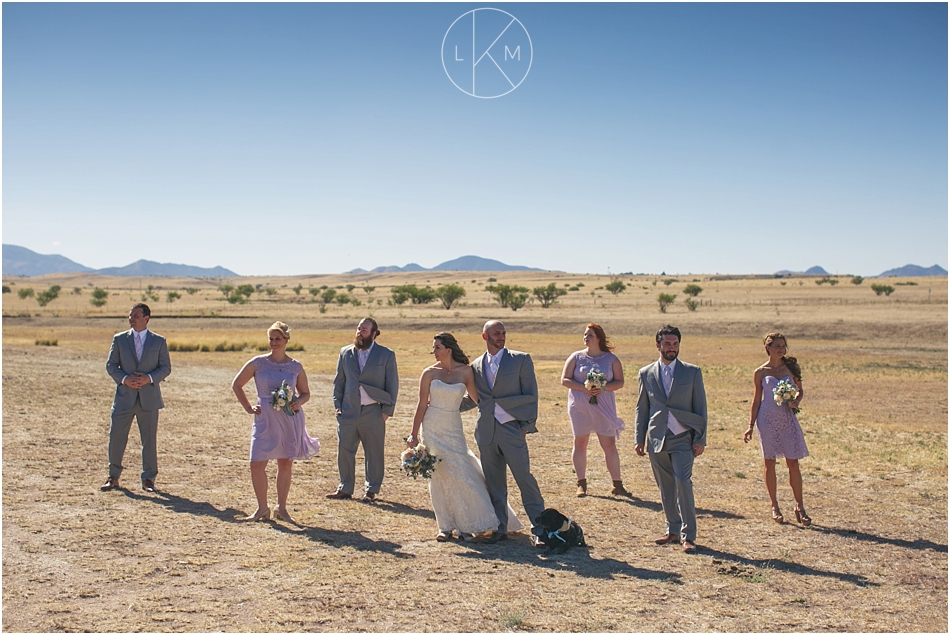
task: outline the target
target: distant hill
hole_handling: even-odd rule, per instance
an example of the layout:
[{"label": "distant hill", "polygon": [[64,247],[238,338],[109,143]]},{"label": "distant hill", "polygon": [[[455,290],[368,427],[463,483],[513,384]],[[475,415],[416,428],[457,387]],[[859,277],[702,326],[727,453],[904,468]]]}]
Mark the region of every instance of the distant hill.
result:
[{"label": "distant hill", "polygon": [[828,273],[823,267],[819,266],[814,266],[803,272],[797,272],[789,270],[781,270],[775,273],[777,274],[794,274],[817,275],[828,275]]},{"label": "distant hill", "polygon": [[410,263],[403,267],[393,266],[384,266],[375,268],[368,272],[364,269],[357,268],[344,273],[388,273],[422,271],[541,271],[541,269],[515,265],[508,265],[497,260],[482,258],[477,256],[469,255],[452,260],[444,262],[430,269],[422,267],[415,263]]},{"label": "distant hill", "polygon": [[123,267],[113,267],[96,270],[96,273],[104,275],[134,277],[139,276],[197,277],[236,277],[238,274],[220,266],[209,268],[170,263],[160,263],[143,259]]},{"label": "distant hill", "polygon": [[60,255],[44,255],[16,245],[2,244],[2,274],[9,275],[38,276],[53,273],[64,273],[93,272],[93,269],[86,267]]},{"label": "distant hill", "polygon": [[82,265],[60,255],[42,255],[20,246],[3,244],[3,254],[2,273],[8,275],[37,276],[56,273],[92,273],[102,275],[127,276],[210,277],[235,277],[239,275],[223,267],[205,268],[179,264],[161,263],[145,260],[140,260],[124,267],[113,267],[96,270]]},{"label": "distant hill", "polygon": [[902,267],[889,270],[882,273],[876,277],[915,277],[938,276],[948,276],[948,271],[937,264],[927,269],[917,265],[909,264]]}]

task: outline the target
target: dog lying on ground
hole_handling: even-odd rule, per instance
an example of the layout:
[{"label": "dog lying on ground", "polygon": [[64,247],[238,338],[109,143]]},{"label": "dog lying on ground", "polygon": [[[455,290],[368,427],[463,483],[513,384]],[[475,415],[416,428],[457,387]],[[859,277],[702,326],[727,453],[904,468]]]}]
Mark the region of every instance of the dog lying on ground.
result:
[{"label": "dog lying on ground", "polygon": [[539,537],[539,541],[545,545],[545,555],[562,554],[573,546],[587,547],[583,532],[580,526],[561,513],[552,508],[548,508],[536,519],[543,532]]}]

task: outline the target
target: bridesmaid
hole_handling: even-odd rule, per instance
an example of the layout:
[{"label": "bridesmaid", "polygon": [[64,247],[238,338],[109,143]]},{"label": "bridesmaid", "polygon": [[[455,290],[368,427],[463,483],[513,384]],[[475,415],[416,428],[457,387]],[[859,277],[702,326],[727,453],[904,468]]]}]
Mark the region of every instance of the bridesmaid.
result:
[{"label": "bridesmaid", "polygon": [[[568,411],[574,437],[572,459],[577,479],[577,496],[582,497],[587,495],[586,469],[587,465],[587,451],[590,433],[595,433],[604,452],[607,468],[613,482],[612,495],[630,496],[622,483],[617,439],[624,428],[624,421],[617,416],[614,392],[624,386],[623,368],[619,358],[612,352],[614,347],[607,340],[606,334],[600,325],[592,323],[587,325],[584,335],[585,349],[573,353],[566,361],[562,374],[561,384],[570,389],[568,396]],[[588,389],[585,384],[588,373],[594,367],[602,372],[607,382],[604,391],[597,387]],[[590,403],[591,397],[597,397],[597,404]]]},{"label": "bridesmaid", "polygon": [[[308,435],[301,406],[310,399],[307,377],[300,363],[286,355],[286,347],[290,337],[289,325],[279,321],[270,326],[267,332],[271,353],[266,355],[257,356],[248,361],[232,382],[232,389],[247,413],[254,415],[250,452],[250,467],[252,483],[258,505],[255,513],[242,519],[248,521],[269,520],[267,465],[270,459],[275,459],[278,465],[276,480],[278,506],[276,512],[277,517],[288,522],[295,522],[286,507],[291,481],[293,461],[307,459],[318,453],[320,446],[319,440]],[[294,414],[289,416],[271,405],[271,392],[279,388],[285,380],[296,394],[289,407]],[[251,406],[243,387],[254,377],[258,399],[256,405]]]},{"label": "bridesmaid", "polygon": [[[780,524],[785,521],[777,502],[776,459],[784,457],[788,468],[790,485],[796,502],[795,517],[804,526],[811,525],[811,519],[804,510],[802,478],[798,460],[809,455],[801,427],[792,409],[798,407],[803,397],[801,369],[795,357],[787,357],[787,341],[784,335],[776,332],[765,335],[764,344],[769,360],[754,371],[754,397],[752,401],[749,427],[743,435],[743,441],[748,444],[758,421],[758,436],[764,460],[764,477],[772,509],[772,519]],[[772,391],[780,380],[789,378],[794,381],[800,391],[794,400],[781,405],[775,403]]]}]

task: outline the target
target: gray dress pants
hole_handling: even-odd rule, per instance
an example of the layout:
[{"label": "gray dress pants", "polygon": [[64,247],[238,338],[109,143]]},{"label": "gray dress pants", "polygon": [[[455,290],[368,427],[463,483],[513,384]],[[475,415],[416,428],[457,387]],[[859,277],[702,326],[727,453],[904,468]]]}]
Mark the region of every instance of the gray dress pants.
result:
[{"label": "gray dress pants", "polygon": [[655,479],[660,492],[662,505],[666,518],[667,533],[674,535],[679,534],[681,538],[694,542],[696,537],[696,516],[693,491],[692,472],[694,457],[692,450],[692,434],[688,431],[678,435],[667,434],[662,452],[649,454],[650,461]]}]

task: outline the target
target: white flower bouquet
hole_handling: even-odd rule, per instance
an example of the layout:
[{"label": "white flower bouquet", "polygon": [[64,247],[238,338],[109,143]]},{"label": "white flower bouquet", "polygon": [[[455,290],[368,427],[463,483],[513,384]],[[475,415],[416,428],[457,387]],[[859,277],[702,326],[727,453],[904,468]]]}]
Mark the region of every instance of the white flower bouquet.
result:
[{"label": "white flower bouquet", "polygon": [[430,453],[424,444],[419,444],[414,448],[408,448],[401,454],[402,464],[402,469],[407,475],[415,479],[421,476],[425,479],[430,479],[435,469],[435,464],[440,460],[435,455]]},{"label": "white flower bouquet", "polygon": [[[584,386],[589,390],[595,387],[605,390],[607,382],[604,374],[596,368],[592,368],[588,373]],[[596,396],[590,396],[589,403],[596,405],[598,402]]]},{"label": "white flower bouquet", "polygon": [[[787,405],[799,395],[799,389],[792,379],[786,378],[779,381],[773,390],[773,398],[777,406]],[[800,408],[791,408],[794,413],[800,412]]]},{"label": "white flower bouquet", "polygon": [[288,416],[292,418],[295,414],[291,408],[291,404],[295,403],[293,388],[289,386],[285,379],[278,388],[271,392],[271,404],[274,409],[284,412]]}]

